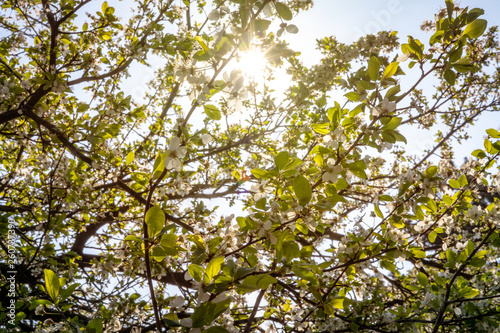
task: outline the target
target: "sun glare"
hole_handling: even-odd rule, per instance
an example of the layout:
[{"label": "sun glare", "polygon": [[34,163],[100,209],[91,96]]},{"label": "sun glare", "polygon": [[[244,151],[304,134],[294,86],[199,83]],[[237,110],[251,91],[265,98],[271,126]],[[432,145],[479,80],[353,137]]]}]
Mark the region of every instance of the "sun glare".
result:
[{"label": "sun glare", "polygon": [[238,61],[238,68],[248,77],[255,80],[259,80],[263,77],[265,68],[267,63],[264,53],[257,50],[250,50],[241,54]]}]

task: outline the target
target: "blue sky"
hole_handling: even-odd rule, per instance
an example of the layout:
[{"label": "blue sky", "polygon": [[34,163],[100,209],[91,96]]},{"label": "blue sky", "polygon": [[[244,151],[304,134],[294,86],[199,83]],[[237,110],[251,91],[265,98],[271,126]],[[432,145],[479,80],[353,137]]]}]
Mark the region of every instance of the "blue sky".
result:
[{"label": "blue sky", "polygon": [[[424,20],[433,19],[438,9],[444,7],[444,0],[316,0],[312,9],[301,13],[290,22],[299,26],[299,32],[296,36],[288,35],[287,39],[293,48],[301,50],[306,62],[315,60],[315,39],[333,35],[341,42],[351,42],[363,35],[381,30],[398,30],[398,36],[405,39],[408,34],[418,38],[425,35],[419,28]],[[454,2],[464,7],[475,8],[483,8],[486,12],[483,18],[489,22],[489,26],[494,25],[500,25],[500,0],[463,0]]]}]

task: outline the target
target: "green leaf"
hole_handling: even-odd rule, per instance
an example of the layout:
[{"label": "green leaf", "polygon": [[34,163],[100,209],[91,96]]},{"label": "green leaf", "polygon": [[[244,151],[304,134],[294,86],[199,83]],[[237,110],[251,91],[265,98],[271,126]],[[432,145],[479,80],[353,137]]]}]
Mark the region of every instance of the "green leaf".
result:
[{"label": "green leaf", "polygon": [[209,301],[208,302],[204,302],[199,305],[194,311],[195,312],[191,315],[192,323],[192,327],[202,327],[206,325],[211,322],[212,317],[211,313],[214,309],[215,304]]},{"label": "green leaf", "polygon": [[135,156],[134,152],[129,152],[126,157],[125,161],[127,165],[131,164],[133,161],[135,157]]},{"label": "green leaf", "polygon": [[393,62],[387,66],[383,73],[382,78],[383,79],[392,77],[396,72],[399,66],[399,62]]},{"label": "green leaf", "polygon": [[416,216],[418,220],[423,220],[425,219],[425,215],[423,211],[420,206],[416,206],[415,209],[415,216]]},{"label": "green leaf", "polygon": [[260,169],[252,169],[251,172],[256,178],[268,178],[269,174],[267,171]]},{"label": "green leaf", "polygon": [[418,280],[420,284],[424,287],[426,287],[428,284],[428,279],[427,275],[422,272],[418,272]]},{"label": "green leaf", "polygon": [[103,323],[101,318],[95,318],[88,323],[86,327],[86,333],[102,333],[103,331]]},{"label": "green leaf", "polygon": [[209,301],[200,304],[194,311],[191,317],[192,321],[192,327],[196,328],[205,326],[211,323],[225,311],[227,310],[230,304],[231,300],[230,298],[217,303],[213,303]]},{"label": "green leaf", "polygon": [[465,175],[466,174],[462,174],[458,179],[459,180],[457,180],[460,186],[463,187],[467,185],[468,183],[468,181]]},{"label": "green leaf", "polygon": [[108,7],[108,5],[107,1],[104,1],[102,4],[101,9],[103,14],[105,14]]},{"label": "green leaf", "polygon": [[35,299],[37,300],[33,300],[30,305],[29,310],[32,311],[35,309],[36,309],[37,306],[42,304],[50,306],[53,305],[53,302],[50,301],[45,299]]},{"label": "green leaf", "polygon": [[145,222],[148,228],[148,234],[149,238],[154,238],[163,228],[165,224],[165,215],[163,211],[159,205],[154,206],[150,207],[146,214],[145,218]]},{"label": "green leaf", "polygon": [[381,136],[382,134],[382,139],[386,142],[392,143],[392,144],[396,143],[396,138],[392,133],[392,131],[382,131]]},{"label": "green leaf", "polygon": [[206,249],[206,245],[203,239],[200,235],[191,235],[190,234],[189,239],[193,242],[200,248],[204,250]]},{"label": "green leaf", "polygon": [[300,205],[305,206],[311,200],[312,196],[312,188],[309,182],[304,176],[300,175],[299,175],[293,179],[293,187],[295,194],[299,201]]},{"label": "green leaf", "polygon": [[177,235],[168,233],[170,234],[163,234],[161,237],[160,245],[165,251],[168,255],[176,255],[178,254],[177,245]]},{"label": "green leaf", "polygon": [[80,283],[74,283],[67,288],[62,290],[60,294],[61,298],[61,301],[63,301],[73,294],[74,290],[79,286],[80,286]]},{"label": "green leaf", "polygon": [[356,176],[363,179],[367,179],[367,176],[365,172],[366,166],[365,162],[363,161],[359,161],[351,163],[350,163],[346,165],[349,170]]},{"label": "green leaf", "polygon": [[335,308],[339,309],[343,309],[344,307],[344,302],[345,298],[334,298],[329,304]]},{"label": "green leaf", "polygon": [[486,139],[485,138],[484,143],[485,151],[491,154],[492,152],[492,144],[490,140]]},{"label": "green leaf", "polygon": [[285,170],[289,171],[290,170],[294,170],[298,167],[303,163],[301,159],[296,158],[286,166]]},{"label": "green leaf", "polygon": [[224,257],[216,257],[211,260],[207,266],[206,271],[207,281],[211,281],[219,272],[221,268],[221,266],[224,261]]},{"label": "green leaf", "polygon": [[274,159],[276,165],[279,170],[283,170],[288,164],[289,160],[289,156],[288,152],[281,152],[275,156]]},{"label": "green leaf", "polygon": [[462,73],[466,73],[470,72],[474,70],[474,65],[472,65],[470,58],[466,57],[461,59],[460,59],[456,62],[452,64],[453,67],[457,72]]},{"label": "green leaf", "polygon": [[474,251],[475,247],[474,243],[472,241],[468,241],[467,245],[465,249],[465,252],[468,257],[473,251]]},{"label": "green leaf", "polygon": [[293,34],[297,34],[299,31],[298,27],[296,25],[292,24],[288,25],[287,24],[286,30],[288,33]]},{"label": "green leaf", "polygon": [[419,249],[411,249],[411,251],[414,257],[417,258],[424,258],[426,257],[426,253],[423,251]]},{"label": "green leaf", "polygon": [[203,50],[198,50],[193,57],[196,61],[208,61],[211,57],[212,59],[213,54],[211,52],[207,52]]},{"label": "green leaf", "polygon": [[455,62],[461,58],[463,52],[463,48],[462,45],[457,45],[457,47],[448,54],[448,58],[451,63]]},{"label": "green leaf", "polygon": [[360,94],[356,92],[349,92],[344,95],[348,100],[355,102],[355,101],[359,101],[360,97]]},{"label": "green leaf", "polygon": [[317,279],[315,275],[311,269],[307,267],[305,267],[299,264],[295,264],[292,266],[292,270],[294,273],[296,275],[302,279],[312,282],[313,284],[317,284]]},{"label": "green leaf", "polygon": [[380,66],[380,62],[377,57],[373,56],[372,56],[369,61],[367,71],[369,76],[372,81],[376,81],[378,79],[379,75]]},{"label": "green leaf", "polygon": [[257,286],[261,289],[265,289],[269,286],[273,284],[277,283],[277,279],[272,276],[268,274],[261,274],[260,276],[259,274],[259,279],[257,283]]},{"label": "green leaf", "polygon": [[275,7],[278,14],[282,19],[287,20],[291,20],[293,17],[293,15],[291,11],[286,4],[275,2]]},{"label": "green leaf", "polygon": [[449,69],[446,69],[443,76],[447,83],[451,85],[454,85],[456,80],[456,75],[454,71],[448,68]]},{"label": "green leaf", "polygon": [[245,278],[242,283],[242,284],[254,289],[254,290],[261,289],[266,289],[268,286],[277,282],[276,278],[275,278],[268,274],[260,274],[256,275],[250,275]]},{"label": "green leaf", "polygon": [[318,154],[316,156],[315,154],[314,160],[319,167],[322,167],[324,164],[324,160],[322,156],[323,155]]},{"label": "green leaf", "polygon": [[428,238],[431,243],[434,243],[438,235],[435,231],[433,231],[429,233]]},{"label": "green leaf", "polygon": [[448,263],[446,264],[450,266],[447,267],[454,268],[456,264],[456,255],[453,250],[449,249],[446,252],[446,256]]},{"label": "green leaf", "polygon": [[477,19],[477,18],[485,13],[486,12],[482,9],[478,8],[472,8],[467,14],[467,23],[470,23]]},{"label": "green leaf", "polygon": [[470,261],[470,265],[474,267],[481,268],[483,268],[486,263],[486,261],[487,260],[476,257],[473,257]]},{"label": "green leaf", "polygon": [[196,40],[200,45],[205,52],[208,52],[209,50],[208,46],[207,46],[202,37],[198,36],[195,37]]},{"label": "green leaf", "polygon": [[276,257],[277,261],[281,261],[281,260],[283,256],[283,243],[289,238],[287,237],[292,237],[293,239],[293,235],[291,235],[291,231],[287,229],[279,236],[276,245]]},{"label": "green leaf", "polygon": [[480,293],[478,289],[474,289],[469,287],[471,289],[469,289],[461,295],[466,298],[472,298],[476,296]]},{"label": "green leaf", "polygon": [[407,141],[405,137],[398,132],[397,131],[394,131],[390,133],[396,138],[396,141],[398,141],[402,142],[407,143]]},{"label": "green leaf", "polygon": [[139,237],[135,235],[129,235],[124,238],[124,241],[143,241],[143,238]]},{"label": "green leaf", "polygon": [[364,161],[360,160],[358,161],[347,164],[348,169],[352,171],[353,170],[362,171],[366,169],[366,165]]},{"label": "green leaf", "polygon": [[154,246],[152,249],[151,253],[151,257],[155,260],[159,262],[163,261],[167,255],[166,251],[161,247],[157,246]]},{"label": "green leaf", "polygon": [[463,33],[464,36],[468,36],[470,38],[476,38],[482,35],[486,29],[487,25],[487,21],[483,19],[476,19],[466,27]]},{"label": "green leaf", "polygon": [[450,179],[448,182],[451,187],[455,189],[459,189],[460,187],[460,185],[458,181],[453,179]]},{"label": "green leaf", "polygon": [[437,173],[438,169],[436,166],[431,166],[427,168],[425,172],[425,176],[428,178],[431,178]]},{"label": "green leaf", "polygon": [[300,256],[300,252],[299,247],[297,243],[293,241],[286,241],[288,242],[283,242],[282,247],[283,252],[285,259],[289,262],[295,258],[301,257]]},{"label": "green leaf", "polygon": [[198,282],[202,282],[203,278],[205,274],[204,268],[196,264],[192,264],[188,266],[188,271],[191,276],[194,280]]},{"label": "green leaf", "polygon": [[491,129],[487,129],[486,131],[490,137],[491,136],[493,138],[500,138],[500,132],[492,128]]},{"label": "green leaf", "polygon": [[51,298],[56,304],[57,302],[57,296],[59,295],[60,285],[59,279],[55,273],[51,270],[47,269],[44,270],[45,280],[45,287],[47,292]]},{"label": "green leaf", "polygon": [[426,206],[431,210],[429,211],[436,212],[437,210],[437,205],[435,201],[434,200],[429,198],[427,201],[427,202]]},{"label": "green leaf", "polygon": [[453,14],[454,8],[453,0],[446,0],[445,2],[447,10],[448,17],[451,19]]},{"label": "green leaf", "polygon": [[402,120],[402,118],[400,117],[393,117],[391,118],[390,118],[389,122],[384,125],[383,128],[385,130],[394,130],[401,124]]},{"label": "green leaf", "polygon": [[444,34],[444,30],[437,30],[431,37],[429,40],[430,45],[432,45],[434,44],[440,40]]},{"label": "green leaf", "polygon": [[403,54],[408,55],[410,55],[414,53],[409,44],[404,43],[404,44],[401,45],[401,49],[403,53]]},{"label": "green leaf", "polygon": [[109,32],[101,32],[99,36],[101,39],[106,41],[107,40],[111,40],[112,36],[113,35]]},{"label": "green leaf", "polygon": [[306,225],[298,222],[296,224],[296,229],[302,233],[306,235],[309,233],[309,230]]},{"label": "green leaf", "polygon": [[155,161],[153,169],[153,174],[152,178],[155,179],[159,177],[162,173],[164,171],[165,167],[166,154],[164,153],[159,153],[156,158]]},{"label": "green leaf", "polygon": [[480,149],[478,149],[474,150],[471,154],[471,155],[476,157],[480,159],[485,158],[487,156],[485,152],[484,151]]},{"label": "green leaf", "polygon": [[221,113],[219,109],[216,106],[208,104],[206,105],[204,105],[204,110],[206,114],[210,119],[215,120],[220,120],[221,118]]},{"label": "green leaf", "polygon": [[344,178],[340,178],[337,182],[335,186],[338,191],[343,190],[341,189],[346,189],[349,185],[345,179]]},{"label": "green leaf", "polygon": [[255,30],[258,31],[264,31],[268,29],[270,24],[271,24],[271,20],[257,19],[254,22]]},{"label": "green leaf", "polygon": [[379,205],[374,204],[374,209],[376,214],[379,218],[383,218],[383,215],[379,207]]},{"label": "green leaf", "polygon": [[318,123],[316,124],[312,124],[311,126],[314,131],[319,134],[325,135],[329,133],[330,132],[329,129],[330,124],[328,123]]},{"label": "green leaf", "polygon": [[385,97],[386,98],[390,100],[395,100],[393,99],[392,99],[396,94],[400,92],[401,89],[399,84],[395,86],[390,88],[391,89],[387,90]]}]

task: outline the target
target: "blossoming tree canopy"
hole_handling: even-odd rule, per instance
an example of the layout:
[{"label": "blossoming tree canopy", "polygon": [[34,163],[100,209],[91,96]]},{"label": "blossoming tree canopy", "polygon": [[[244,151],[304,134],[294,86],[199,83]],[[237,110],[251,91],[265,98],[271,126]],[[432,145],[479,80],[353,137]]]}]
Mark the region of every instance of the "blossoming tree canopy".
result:
[{"label": "blossoming tree canopy", "polygon": [[[1,6],[0,77],[0,219],[2,236],[0,301],[3,332],[436,332],[496,332],[500,330],[500,274],[498,270],[500,177],[498,171],[500,148],[498,85],[499,81],[497,28],[489,26],[480,8],[461,8],[447,0],[432,21],[424,22],[425,38],[400,39],[395,32],[379,32],[347,45],[330,36],[317,41],[322,58],[316,65],[305,66],[286,42],[288,35],[301,32],[293,19],[304,10],[313,10],[311,0],[223,0],[93,1],[5,0]],[[420,153],[407,148],[407,137],[434,134],[432,146]],[[474,137],[477,147],[463,164],[456,159],[456,151],[467,138]],[[474,123],[483,118],[494,120],[486,133],[474,132]],[[284,74],[288,80],[274,80]]]}]

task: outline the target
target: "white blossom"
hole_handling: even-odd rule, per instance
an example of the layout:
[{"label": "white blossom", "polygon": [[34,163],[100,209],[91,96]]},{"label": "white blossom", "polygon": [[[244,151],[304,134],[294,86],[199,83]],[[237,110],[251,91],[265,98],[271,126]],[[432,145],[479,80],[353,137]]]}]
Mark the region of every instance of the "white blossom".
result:
[{"label": "white blossom", "polygon": [[467,212],[467,216],[475,220],[479,218],[483,215],[483,213],[480,207],[476,205],[472,205],[472,206]]},{"label": "white blossom", "polygon": [[170,301],[170,307],[176,308],[180,307],[184,304],[185,300],[184,297],[180,296],[176,296],[173,300]]},{"label": "white blossom", "polygon": [[331,158],[329,158],[327,162],[328,170],[323,174],[322,179],[323,181],[328,182],[336,183],[337,182],[339,173],[342,171],[342,167],[339,165],[335,165],[335,160]]},{"label": "white blossom", "polygon": [[201,135],[201,139],[203,143],[204,144],[206,145],[210,143],[213,139],[211,135],[207,133],[208,134],[205,134]]},{"label": "white blossom", "polygon": [[173,137],[170,141],[169,150],[165,162],[165,167],[168,169],[173,169],[177,171],[181,171],[181,163],[180,159],[181,159],[186,155],[187,151],[186,147],[180,145],[180,139],[177,137]]},{"label": "white blossom", "polygon": [[396,107],[396,103],[395,102],[391,102],[386,98],[384,98],[382,102],[379,106],[373,108],[372,110],[372,114],[373,116],[384,115],[392,112],[395,111]]},{"label": "white blossom", "polygon": [[267,187],[268,180],[262,180],[261,182],[253,185],[252,186],[250,190],[252,192],[256,192],[254,196],[254,200],[257,201],[263,198],[266,198],[269,193],[272,193],[273,189],[272,187]]}]

